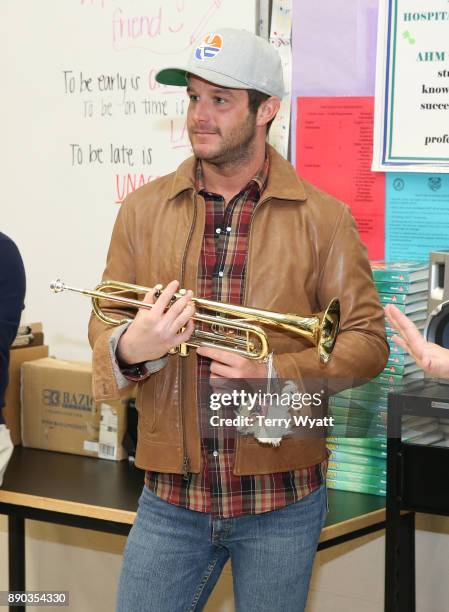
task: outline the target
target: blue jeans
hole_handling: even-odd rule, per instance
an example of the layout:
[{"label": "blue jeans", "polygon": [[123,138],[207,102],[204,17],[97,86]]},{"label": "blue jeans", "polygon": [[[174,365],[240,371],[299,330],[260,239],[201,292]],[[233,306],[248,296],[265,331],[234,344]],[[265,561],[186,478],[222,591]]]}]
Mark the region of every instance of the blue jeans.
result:
[{"label": "blue jeans", "polygon": [[182,612],[202,610],[227,560],[231,558],[236,612],[299,612],[305,609],[311,572],[321,529],[325,520],[327,508],[326,486],[324,485],[301,500],[278,510],[260,514],[223,519],[212,518],[210,514],[184,509],[162,500],[144,486],[139,502],[137,515],[126,545],[118,592],[117,612]]}]

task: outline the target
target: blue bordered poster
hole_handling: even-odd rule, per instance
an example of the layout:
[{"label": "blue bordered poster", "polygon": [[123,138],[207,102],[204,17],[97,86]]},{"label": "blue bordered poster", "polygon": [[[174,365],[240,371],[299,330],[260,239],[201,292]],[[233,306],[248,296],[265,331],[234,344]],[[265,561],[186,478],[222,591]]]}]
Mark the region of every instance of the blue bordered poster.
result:
[{"label": "blue bordered poster", "polygon": [[449,0],[427,0],[421,3],[414,0],[380,0],[377,52],[375,131],[373,165],[374,170],[422,172],[449,172]]}]

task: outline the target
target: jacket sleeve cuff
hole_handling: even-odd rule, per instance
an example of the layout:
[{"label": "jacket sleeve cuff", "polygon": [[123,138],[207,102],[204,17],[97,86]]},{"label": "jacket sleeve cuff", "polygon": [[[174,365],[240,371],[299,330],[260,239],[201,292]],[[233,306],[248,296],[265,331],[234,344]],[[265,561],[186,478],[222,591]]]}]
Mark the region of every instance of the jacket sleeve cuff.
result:
[{"label": "jacket sleeve cuff", "polygon": [[290,390],[294,389],[294,392],[306,392],[307,390],[304,386],[304,379],[300,370],[297,365],[295,357],[297,355],[290,353],[273,354],[273,363],[272,370],[276,375],[277,379],[282,380]]},{"label": "jacket sleeve cuff", "polygon": [[148,361],[130,365],[121,363],[117,357],[117,348],[119,340],[130,324],[130,322],[117,327],[109,338],[109,349],[115,378],[119,391],[129,386],[130,382],[140,382],[146,379],[152,374],[162,369],[166,364],[168,360],[168,354],[158,359]]},{"label": "jacket sleeve cuff", "polygon": [[[284,384],[283,388],[283,392],[287,391],[291,393],[295,393],[299,392],[298,382],[293,379],[282,380]],[[279,374],[274,364],[274,356],[271,352],[270,357],[272,361],[271,368],[271,380],[275,383],[283,378]]]}]

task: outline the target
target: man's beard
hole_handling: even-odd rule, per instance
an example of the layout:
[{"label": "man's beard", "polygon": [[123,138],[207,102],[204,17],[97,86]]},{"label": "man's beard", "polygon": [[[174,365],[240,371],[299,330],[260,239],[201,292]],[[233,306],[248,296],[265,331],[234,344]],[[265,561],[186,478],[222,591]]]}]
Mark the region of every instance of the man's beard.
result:
[{"label": "man's beard", "polygon": [[[220,146],[214,151],[205,154],[197,153],[193,145],[193,150],[197,158],[206,161],[211,164],[222,167],[227,167],[235,165],[238,163],[243,163],[252,158],[256,133],[256,117],[254,113],[249,112],[247,118],[243,124],[235,126],[221,142]],[[221,132],[217,133],[221,136]]]}]

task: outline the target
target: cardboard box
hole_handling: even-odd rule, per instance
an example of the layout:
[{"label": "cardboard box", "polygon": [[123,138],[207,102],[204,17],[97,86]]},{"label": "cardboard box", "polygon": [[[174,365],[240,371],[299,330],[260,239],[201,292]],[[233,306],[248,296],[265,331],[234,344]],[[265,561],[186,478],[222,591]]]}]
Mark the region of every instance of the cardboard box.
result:
[{"label": "cardboard box", "polygon": [[[57,359],[46,358],[24,364],[22,371],[22,440],[24,446],[43,449],[118,460],[127,457],[121,444],[126,430],[126,401],[95,405],[92,396],[92,379],[91,364]],[[103,422],[102,442],[100,445],[100,418],[103,413]]]},{"label": "cardboard box", "polygon": [[44,344],[44,339],[43,326],[41,322],[37,322],[35,323],[31,323],[27,326],[21,326],[16,337],[11,346],[11,351],[24,346],[39,346]]},{"label": "cardboard box", "polygon": [[10,430],[12,441],[14,445],[19,445],[22,443],[21,432],[21,414],[20,391],[20,371],[21,365],[25,362],[43,358],[48,356],[49,352],[48,346],[35,346],[31,347],[21,347],[10,351],[9,377],[9,381],[5,396],[5,405],[3,412],[7,426]]}]

